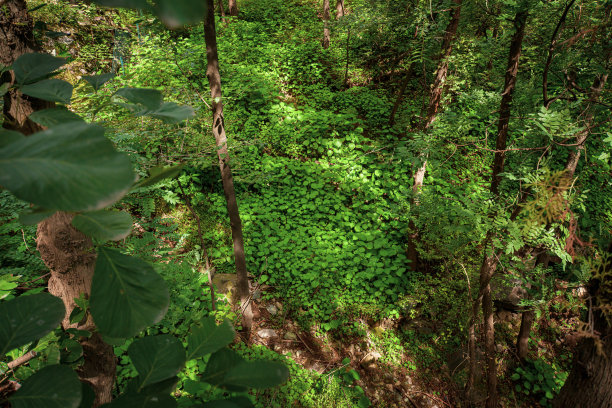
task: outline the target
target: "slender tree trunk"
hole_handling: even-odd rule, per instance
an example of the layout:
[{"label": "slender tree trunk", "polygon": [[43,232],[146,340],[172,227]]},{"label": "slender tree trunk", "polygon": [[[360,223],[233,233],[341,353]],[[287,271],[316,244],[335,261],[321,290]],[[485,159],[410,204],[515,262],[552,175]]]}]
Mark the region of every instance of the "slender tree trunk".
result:
[{"label": "slender tree trunk", "polygon": [[230,16],[232,16],[237,17],[239,12],[238,9],[237,4],[237,0],[229,0],[228,6],[229,8],[229,12]]},{"label": "slender tree trunk", "polygon": [[511,41],[509,58],[505,77],[505,81],[500,108],[500,114],[498,124],[498,129],[496,143],[496,151],[493,166],[493,176],[490,190],[496,195],[498,191],[501,178],[499,175],[503,172],[505,157],[505,151],[507,144],[508,131],[513,93],[515,88],[518,71],[519,61],[522,49],[522,44],[528,12],[524,10],[517,13],[514,20],[515,32]]},{"label": "slender tree trunk", "polygon": [[576,145],[575,150],[570,151],[565,169],[569,177],[573,177],[587,138],[590,132],[592,125],[594,114],[592,108],[594,103],[598,101],[608,78],[608,74],[606,73],[596,77],[588,95],[587,105],[583,113],[584,117],[584,129],[576,135]]},{"label": "slender tree trunk", "polygon": [[325,49],[329,48],[330,44],[330,32],[329,28],[330,12],[330,5],[329,0],[323,0],[323,20],[324,24],[323,37],[322,45]]},{"label": "slender tree trunk", "polygon": [[[75,306],[74,299],[83,294],[87,297],[90,292],[91,279],[94,271],[95,259],[91,240],[71,226],[71,215],[59,212],[39,224],[37,236],[37,247],[44,262],[51,271],[48,287],[50,293],[62,299],[66,308],[66,314],[62,324],[64,329],[75,327],[82,330],[95,331],[95,326],[90,316],[77,324],[70,324],[68,317]],[[96,393],[95,407],[110,402],[112,398],[112,389],[115,378],[116,361],[112,347],[106,344],[99,334],[95,333],[88,339],[82,340],[84,363],[77,371],[81,380],[90,384]],[[33,24],[27,12],[27,6],[24,0],[11,0],[6,5],[8,13],[0,13],[0,62],[4,65],[9,65],[23,53],[41,51],[35,43],[32,32]],[[19,91],[12,90],[5,95],[3,112],[6,119],[3,127],[28,135],[43,129],[28,119],[28,115],[37,110],[52,107],[51,103],[22,95]]]},{"label": "slender tree trunk", "polygon": [[[482,301],[484,324],[485,359],[487,364],[487,395],[486,408],[496,408],[498,403],[497,382],[497,376],[494,341],[494,323],[490,283],[497,267],[497,260],[499,255],[493,248],[493,254],[484,256],[480,271],[480,283],[479,296],[474,300],[473,313],[468,331],[469,339],[470,371],[466,385],[466,392],[469,397],[473,389],[474,375],[476,369],[475,352],[475,335],[471,334],[475,331],[474,327],[477,318],[478,304]],[[504,169],[504,156],[502,152],[506,147],[512,97],[518,71],[518,66],[526,20],[528,15],[527,11],[521,11],[516,14],[514,21],[516,31],[511,42],[510,52],[500,110],[495,157],[492,170],[492,180],[490,190],[495,196],[498,192],[499,175]],[[489,246],[494,235],[490,231],[485,240],[485,246]]]},{"label": "slender tree trunk", "polygon": [[344,4],[344,0],[337,0],[336,5],[336,19],[340,19],[339,18],[344,16],[345,14]]},{"label": "slender tree trunk", "polygon": [[222,181],[232,233],[237,279],[236,298],[239,302],[243,318],[243,325],[248,337],[252,324],[252,311],[249,294],[249,287],[244,249],[242,227],[234,186],[232,174],[229,164],[229,155],[227,145],[227,140],[224,125],[223,107],[215,26],[214,11],[214,0],[207,0],[208,11],[204,26],[207,55],[207,76],[211,92],[213,119],[213,133],[216,143]]},{"label": "slender tree trunk", "polygon": [[391,114],[389,118],[389,126],[393,126],[395,123],[395,117],[403,99],[404,93],[411,78],[413,73],[412,67],[413,65],[411,64],[406,72],[403,80],[400,86],[397,97],[393,106]]},{"label": "slender tree trunk", "polygon": [[[441,51],[440,60],[435,76],[430,95],[426,119],[423,124],[423,130],[427,131],[435,119],[438,112],[443,88],[448,72],[448,59],[451,55],[453,42],[458,28],[461,9],[462,0],[453,0],[454,5],[452,11],[451,18],[446,28]],[[414,222],[410,220],[409,227],[413,232],[408,240],[407,256],[413,269],[419,268],[420,261],[416,247],[416,243],[418,236]],[[427,155],[421,154],[424,158],[423,162],[414,174],[413,193],[412,204],[418,205],[418,201],[417,197],[422,187],[427,165]]]},{"label": "slender tree trunk", "polygon": [[224,22],[226,17],[223,3],[223,0],[218,0],[218,8],[220,16],[221,17]]}]

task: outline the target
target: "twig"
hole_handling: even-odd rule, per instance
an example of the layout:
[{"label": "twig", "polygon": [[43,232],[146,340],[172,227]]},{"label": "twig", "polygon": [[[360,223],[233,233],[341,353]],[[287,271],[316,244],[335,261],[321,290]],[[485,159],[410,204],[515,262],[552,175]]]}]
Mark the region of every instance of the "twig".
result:
[{"label": "twig", "polygon": [[37,355],[36,351],[32,350],[27,353],[8,363],[7,364],[8,368],[12,370],[26,363],[32,359],[37,356]]}]

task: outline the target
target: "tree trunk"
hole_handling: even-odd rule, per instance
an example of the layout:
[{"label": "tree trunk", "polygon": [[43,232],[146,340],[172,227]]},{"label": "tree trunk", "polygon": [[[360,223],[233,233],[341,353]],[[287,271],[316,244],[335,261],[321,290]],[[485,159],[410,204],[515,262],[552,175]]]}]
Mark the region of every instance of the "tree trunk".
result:
[{"label": "tree trunk", "polygon": [[229,8],[229,12],[230,16],[238,17],[238,13],[237,0],[229,0],[228,6]]},{"label": "tree trunk", "polygon": [[514,20],[515,32],[511,40],[510,51],[505,77],[505,81],[500,108],[500,114],[498,124],[498,129],[496,143],[496,149],[493,166],[493,175],[491,186],[491,191],[497,196],[501,177],[498,175],[503,172],[505,157],[505,151],[507,144],[508,131],[513,93],[515,88],[525,28],[528,15],[528,11],[524,10],[517,12]]},{"label": "tree trunk", "polygon": [[[91,240],[70,225],[71,216],[64,213],[57,213],[38,225],[37,247],[44,262],[51,271],[48,287],[50,293],[61,298],[66,308],[66,316],[62,324],[63,328],[76,327],[84,330],[95,331],[95,326],[91,317],[80,323],[71,325],[68,318],[74,307],[74,298],[83,293],[88,297],[95,264],[95,254],[92,250]],[[103,342],[99,334],[95,333],[88,339],[82,340],[84,363],[77,371],[81,380],[91,384],[96,394],[95,406],[110,402],[112,398],[112,389],[115,378],[116,361],[112,347]],[[4,65],[9,65],[24,53],[41,51],[34,41],[32,30],[33,24],[27,12],[27,6],[24,0],[14,0],[7,3],[8,13],[0,13],[0,62]],[[4,95],[4,112],[5,118],[4,127],[28,135],[43,129],[28,119],[28,115],[35,111],[53,106],[52,103],[25,96],[14,89]]]},{"label": "tree trunk", "polygon": [[[462,0],[453,0],[453,8],[451,18],[445,32],[439,64],[435,76],[431,91],[428,105],[427,114],[423,127],[426,132],[434,121],[437,115],[442,94],[443,87],[448,73],[448,59],[451,55],[453,42],[458,28],[462,2]],[[422,186],[426,171],[427,161],[426,159],[421,166],[416,172],[414,176],[414,182],[413,189],[416,195]]]},{"label": "tree trunk", "polygon": [[412,69],[413,64],[411,64],[405,74],[405,76],[401,84],[397,97],[393,106],[391,114],[388,122],[390,127],[395,124],[395,117],[401,103],[403,99],[403,96],[409,82],[412,77],[413,70]]},{"label": "tree trunk", "polygon": [[225,12],[223,4],[223,0],[218,0],[218,7],[220,16],[225,22]]},{"label": "tree trunk", "polygon": [[[96,257],[91,240],[71,225],[72,215],[62,212],[58,212],[39,224],[37,234],[37,247],[44,262],[51,271],[48,287],[50,293],[62,299],[66,308],[66,314],[62,323],[63,329],[76,328],[80,330],[95,331],[95,325],[89,313],[85,320],[74,324],[70,324],[69,317],[75,306],[74,300],[83,294],[89,298],[92,277],[94,272]],[[77,371],[81,380],[91,384],[96,394],[96,401],[95,406],[110,402],[112,398],[112,390],[115,378],[116,363],[113,348],[104,342],[98,333],[94,333],[90,338],[82,341],[85,362]]]},{"label": "tree trunk", "polygon": [[336,19],[340,19],[339,18],[344,16],[345,14],[344,4],[344,0],[337,0],[336,5]]},{"label": "tree trunk", "polygon": [[[587,287],[592,303],[589,311],[592,316],[590,330],[590,336],[581,340],[575,353],[572,370],[560,392],[553,402],[553,408],[570,408],[612,407],[612,327],[610,323],[610,312],[612,305],[612,294],[610,290],[610,274],[612,274],[612,268],[609,261],[600,266],[597,271],[593,271],[592,275],[601,278],[592,278]],[[607,252],[612,256],[612,242]]]},{"label": "tree trunk", "polygon": [[[469,339],[470,371],[466,385],[466,393],[470,398],[473,387],[474,375],[476,369],[475,354],[475,326],[479,304],[481,300],[484,318],[485,358],[487,365],[487,394],[486,408],[495,408],[498,402],[497,385],[497,377],[494,342],[494,324],[490,286],[490,282],[497,267],[497,260],[499,256],[493,248],[493,254],[484,256],[480,271],[480,282],[479,296],[474,300],[473,313],[468,331]],[[514,20],[516,31],[512,39],[503,95],[500,107],[500,114],[496,144],[498,152],[496,152],[492,170],[492,180],[490,189],[493,194],[498,194],[499,174],[503,172],[504,162],[504,155],[500,151],[506,148],[512,96],[516,81],[516,76],[518,72],[518,64],[521,51],[526,19],[529,14],[525,11],[520,11],[516,15]],[[485,247],[489,246],[494,235],[491,230],[485,239]]]},{"label": "tree trunk", "polygon": [[329,28],[330,12],[330,5],[329,0],[323,0],[323,17],[324,25],[322,46],[326,49],[330,47],[330,32]]},{"label": "tree trunk", "polygon": [[597,102],[604,88],[608,78],[608,73],[596,77],[588,95],[587,105],[583,113],[584,117],[584,129],[576,135],[576,148],[570,152],[565,168],[569,177],[573,177],[587,138],[590,132],[592,125],[594,114],[592,110],[593,104]]},{"label": "tree trunk", "polygon": [[205,21],[204,26],[207,55],[207,70],[206,74],[209,82],[212,102],[213,124],[213,133],[216,143],[222,181],[232,233],[237,278],[236,299],[239,303],[242,314],[243,325],[248,337],[252,324],[252,309],[250,303],[249,288],[243,240],[242,227],[234,186],[232,174],[229,164],[229,157],[224,122],[223,107],[215,25],[214,12],[214,0],[207,0],[208,12]]},{"label": "tree trunk", "polygon": [[[454,6],[452,10],[451,18],[446,29],[443,41],[439,63],[430,95],[426,120],[423,124],[423,130],[426,131],[434,121],[438,111],[444,83],[446,79],[448,71],[448,59],[452,51],[452,46],[458,27],[461,9],[462,0],[453,0]],[[415,270],[419,267],[420,261],[416,247],[416,242],[418,235],[414,222],[410,221],[409,227],[413,232],[408,240],[407,256],[411,263],[411,267]],[[427,157],[423,155],[425,159],[421,165],[414,174],[413,193],[412,204],[418,205],[418,201],[417,197],[422,187],[427,165]]]},{"label": "tree trunk", "polygon": [[[33,23],[27,11],[27,6],[25,0],[13,0],[5,4],[6,10],[0,13],[0,64],[7,66],[11,65],[22,54],[41,51],[36,43],[33,34]],[[3,111],[4,119],[3,128],[18,131],[26,135],[31,134],[42,129],[27,117],[34,111],[52,107],[52,103],[24,95],[18,90],[12,89],[3,96],[4,102]],[[12,73],[6,72],[2,75],[0,83],[13,82]]]}]

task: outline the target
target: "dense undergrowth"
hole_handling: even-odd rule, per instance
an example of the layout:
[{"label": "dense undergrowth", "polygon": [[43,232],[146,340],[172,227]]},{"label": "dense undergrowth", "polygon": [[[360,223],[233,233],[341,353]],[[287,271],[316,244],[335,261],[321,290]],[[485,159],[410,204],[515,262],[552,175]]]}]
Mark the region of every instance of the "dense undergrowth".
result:
[{"label": "dense undergrowth", "polygon": [[[420,129],[430,76],[411,78],[393,126],[388,121],[405,66],[393,60],[404,53],[425,72],[433,72],[438,44],[424,34],[417,49],[412,33],[428,16],[398,25],[398,15],[380,5],[362,1],[351,2],[352,13],[332,24],[332,48],[321,50],[319,21],[314,2],[299,0],[242,1],[240,18],[218,25],[219,47],[227,132],[243,226],[249,274],[263,289],[261,304],[278,299],[301,330],[320,334],[335,346],[353,342],[380,353],[380,365],[389,371],[406,369],[436,396],[454,402],[465,373],[462,368],[444,371],[450,355],[462,349],[485,236],[491,228],[509,229],[503,266],[511,278],[529,280],[531,301],[545,317],[533,328],[531,363],[523,367],[502,366],[504,398],[546,405],[566,378],[569,361],[567,348],[554,340],[575,327],[581,304],[571,292],[559,291],[558,281],[578,285],[588,277],[585,267],[571,262],[555,232],[529,215],[519,217],[520,224],[513,224],[506,215],[489,216],[516,201],[515,186],[547,182],[568,152],[555,148],[546,158],[530,151],[509,155],[501,202],[494,201],[487,188],[494,140],[483,140],[496,121],[506,54],[493,51],[484,74],[474,75],[474,68],[485,70],[484,53],[508,42],[508,33],[477,43],[460,41],[450,63],[453,71],[447,82],[447,105],[428,134]],[[117,204],[137,218],[133,234],[119,244],[126,251],[153,263],[171,287],[171,306],[167,316],[147,334],[172,333],[185,341],[189,327],[212,310],[196,225],[181,193],[187,193],[202,222],[204,243],[217,273],[233,273],[231,236],[206,103],[206,49],[201,26],[169,32],[147,17],[124,11],[118,15],[102,13],[109,25],[71,43],[45,42],[73,61],[65,76],[108,70],[111,54],[123,53],[116,78],[97,94],[85,85],[78,86],[71,108],[88,118],[105,121],[112,141],[130,156],[141,177],[153,166],[186,163],[178,180],[167,180],[154,187],[140,189]],[[286,385],[252,398],[261,407],[340,407],[367,406],[356,370],[360,361],[337,363],[318,375],[263,346],[235,346],[246,358],[259,356],[286,361],[293,375]],[[596,244],[609,240],[612,202],[608,156],[610,136],[592,141],[593,154],[578,176],[572,204],[582,235]],[[23,227],[13,220],[23,205],[2,191],[0,221],[1,266],[0,295],[7,296],[32,288],[44,267],[34,250],[35,227]],[[539,110],[530,79],[541,51],[535,46],[525,48],[511,135],[517,145],[530,148],[575,130],[570,108]],[[112,108],[96,111],[100,102],[122,85],[159,88],[170,99],[193,106],[198,115],[186,124],[168,126],[150,119],[130,117]],[[196,380],[203,367],[186,366],[175,394],[180,406],[189,407],[222,393]],[[533,274],[513,256],[527,243],[547,248],[562,258],[563,265]],[[60,29],[77,18],[75,14],[97,15],[93,8],[75,8],[54,3],[33,13],[35,17],[65,16],[47,23]],[[117,344],[119,391],[135,373],[125,353],[130,343]],[[516,316],[510,323],[500,323],[499,353],[507,356],[517,330]],[[406,253],[408,238],[415,228],[420,231],[419,252],[425,263],[419,268],[409,263]],[[413,202],[412,173],[428,157],[428,173],[418,201]],[[238,320],[223,295],[218,296],[216,316]],[[121,26],[126,38],[113,48],[100,39]],[[439,19],[426,28],[437,33],[447,22]],[[390,407],[389,398],[372,401]],[[547,385],[534,389],[535,378]],[[343,77],[348,54],[348,81]],[[391,322],[381,330],[378,322]],[[370,16],[380,7],[377,20]]]}]

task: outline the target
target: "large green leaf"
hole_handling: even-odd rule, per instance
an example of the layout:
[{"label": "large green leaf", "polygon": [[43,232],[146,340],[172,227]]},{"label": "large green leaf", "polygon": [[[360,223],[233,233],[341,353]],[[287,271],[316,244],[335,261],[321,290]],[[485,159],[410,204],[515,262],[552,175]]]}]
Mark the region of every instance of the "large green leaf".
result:
[{"label": "large green leaf", "polygon": [[217,400],[206,402],[201,408],[253,408],[254,406],[248,398],[242,396],[240,397],[235,397],[223,400]]},{"label": "large green leaf", "polygon": [[87,82],[93,87],[95,91],[98,91],[104,84],[110,80],[115,77],[115,74],[111,72],[107,73],[101,74],[100,75],[88,76],[83,76],[82,79],[83,79]]},{"label": "large green leaf", "polygon": [[183,368],[185,361],[185,351],[181,342],[173,336],[169,335],[160,335],[158,336],[147,336],[132,343],[128,350],[128,354],[137,371],[142,378],[140,389],[147,385],[159,382],[175,376]]},{"label": "large green leaf", "polygon": [[25,211],[19,214],[19,220],[21,224],[28,225],[35,225],[44,220],[52,215],[57,211],[53,210],[48,210],[36,207]]},{"label": "large green leaf", "polygon": [[95,393],[93,389],[88,383],[84,382],[81,383],[82,395],[81,401],[79,407],[80,408],[91,408],[93,405],[95,398]]},{"label": "large green leaf", "polygon": [[119,96],[126,99],[131,105],[121,104],[131,110],[136,114],[142,114],[158,110],[162,105],[163,98],[161,92],[155,89],[141,88],[133,88],[125,87],[127,88],[122,88],[115,92],[114,96]]},{"label": "large green leaf", "polygon": [[203,376],[201,380],[231,391],[238,391],[250,388],[262,389],[272,387],[281,384],[287,380],[289,373],[287,367],[280,363],[269,361],[254,361],[250,362],[246,361],[236,353],[226,348],[224,348],[211,355]]},{"label": "large green leaf", "polygon": [[0,149],[0,184],[18,197],[44,208],[68,211],[91,211],[103,208],[115,202],[128,191],[134,180],[134,176],[129,158],[125,155],[117,152],[110,141],[104,135],[104,129],[100,126],[83,123],[75,122],[56,126],[45,131],[37,133]]},{"label": "large green leaf", "polygon": [[145,328],[160,321],[166,313],[169,302],[169,293],[164,280],[156,273],[151,265],[137,258],[125,255],[115,250],[107,248],[99,248],[98,257],[92,282],[90,302],[90,309],[95,322],[100,332],[110,337],[119,338],[127,338],[135,335]]},{"label": "large green leaf", "polygon": [[178,406],[176,400],[169,395],[151,395],[135,394],[129,393],[131,394],[123,394],[112,402],[111,403],[102,405],[101,408],[174,408]]},{"label": "large green leaf", "polygon": [[61,365],[52,365],[46,367],[35,373],[26,380],[18,391],[10,398],[12,408],[77,408],[80,403],[82,395],[82,387],[77,375],[70,367]]},{"label": "large green leaf", "polygon": [[29,53],[20,56],[13,64],[12,67],[18,84],[29,84],[45,78],[65,64],[66,60],[62,58],[55,57],[49,54],[43,53]]},{"label": "large green leaf", "polygon": [[26,137],[22,134],[18,132],[10,130],[2,129],[0,127],[0,149],[10,144],[21,140],[25,138]]},{"label": "large green leaf", "polygon": [[[231,369],[244,361],[244,359],[237,353],[227,348],[222,348],[222,349],[212,354],[208,362],[204,373],[201,380],[216,386],[224,386],[224,379]],[[236,389],[232,389],[232,391],[241,391],[246,389],[243,387],[239,387]]]},{"label": "large green leaf", "polygon": [[177,28],[187,24],[195,24],[201,21],[205,18],[207,10],[205,1],[181,0],[156,0],[156,11],[161,20],[170,28]]},{"label": "large green leaf", "polygon": [[22,86],[21,90],[23,94],[33,97],[48,101],[57,102],[65,104],[69,104],[72,96],[73,86],[68,82],[58,79],[49,79]]},{"label": "large green leaf", "polygon": [[102,211],[86,212],[81,214],[77,214],[72,221],[72,225],[85,234],[100,241],[108,241],[106,240],[118,241],[123,239],[132,231],[132,218],[128,213],[120,211],[100,210]]},{"label": "large green leaf", "polygon": [[149,173],[149,177],[143,179],[138,181],[133,187],[134,188],[144,187],[151,186],[156,184],[160,181],[167,178],[173,178],[177,176],[182,170],[184,166],[182,165],[178,165],[176,166],[168,167],[164,167],[160,166],[152,168]]},{"label": "large green leaf", "polygon": [[164,102],[160,108],[155,111],[147,113],[147,115],[161,120],[166,123],[177,123],[195,116],[195,112],[190,106],[184,105],[179,105],[173,102]]},{"label": "large green leaf", "polygon": [[50,127],[62,124],[73,122],[85,122],[80,116],[69,110],[63,107],[55,107],[34,112],[28,117],[33,121],[41,125],[46,127]]},{"label": "large green leaf", "polygon": [[217,351],[231,343],[235,337],[235,333],[233,327],[229,321],[225,320],[221,325],[217,326],[214,317],[207,317],[200,322],[200,326],[193,326],[191,329],[191,334],[188,338],[188,349],[187,360],[203,357],[203,356]]},{"label": "large green leaf", "polygon": [[54,329],[60,324],[64,317],[66,312],[63,302],[58,298],[47,293],[41,293],[27,296],[21,296],[11,300],[0,303],[0,356],[15,348],[41,338]]}]

